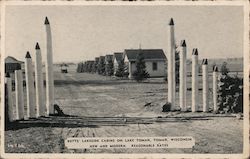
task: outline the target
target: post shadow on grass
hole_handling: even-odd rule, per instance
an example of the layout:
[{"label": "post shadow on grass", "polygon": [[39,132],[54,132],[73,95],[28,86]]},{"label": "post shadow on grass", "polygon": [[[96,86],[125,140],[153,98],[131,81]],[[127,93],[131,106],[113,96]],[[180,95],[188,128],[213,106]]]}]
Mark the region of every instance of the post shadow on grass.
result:
[{"label": "post shadow on grass", "polygon": [[[122,120],[123,118],[111,120],[100,120],[100,118],[96,117],[92,117],[92,120],[90,117],[86,117],[76,116],[65,114],[59,105],[55,104],[54,106],[55,110],[55,114],[46,117],[46,116],[39,117],[26,120],[21,120],[10,122],[6,124],[5,123],[6,129],[4,130],[15,130],[27,128],[43,127],[47,127],[70,128],[85,127],[94,128],[98,128],[101,126],[125,126],[128,124],[138,124],[138,122],[142,124],[152,124],[152,122],[138,120],[131,120],[127,122],[127,119],[126,122]],[[115,118],[113,117],[108,117],[111,118]]]},{"label": "post shadow on grass", "polygon": [[25,121],[27,120],[22,120],[11,122],[6,126],[6,130],[17,130],[27,128],[43,127],[64,128],[71,128],[86,127],[93,128],[97,128],[100,126],[94,125],[87,125],[83,123],[74,123],[76,122],[67,123],[58,121],[56,122],[51,121],[45,122],[43,120],[35,119],[37,120]]},{"label": "post shadow on grass", "polygon": [[[77,81],[73,80],[54,80],[54,85],[57,86],[73,85],[76,86],[88,85],[95,86],[110,85],[115,86],[113,85],[130,84],[139,84],[135,81],[131,80],[81,80]],[[163,84],[166,82],[162,81],[158,81],[160,82],[154,81],[145,81],[140,83],[151,84]]]},{"label": "post shadow on grass", "polygon": [[73,117],[77,117],[78,116],[69,115],[64,113],[62,109],[61,109],[59,105],[55,104],[54,107],[55,112],[54,113],[47,117],[44,116],[36,118],[31,118],[27,120],[19,120],[11,122],[9,120],[5,120],[8,122],[5,122],[5,130],[16,130],[25,128],[44,127],[54,127],[65,128],[63,127],[72,128],[83,127],[96,128],[100,126],[95,125],[91,124],[93,125],[83,122],[76,122],[68,120],[64,121],[60,120],[60,118],[57,119],[59,120],[52,120],[54,119],[50,116],[57,117],[65,117],[69,119],[69,118]]},{"label": "post shadow on grass", "polygon": [[[168,102],[162,106],[162,112],[176,112],[187,113],[192,112],[191,108],[187,108],[186,111],[181,111],[181,108],[179,108],[171,110],[172,105],[170,104],[172,103]],[[213,113],[213,108],[212,110],[212,108],[209,108],[208,113]],[[200,110],[195,111],[198,113],[202,113],[204,111]],[[214,114],[218,114],[216,113],[214,113]]]}]

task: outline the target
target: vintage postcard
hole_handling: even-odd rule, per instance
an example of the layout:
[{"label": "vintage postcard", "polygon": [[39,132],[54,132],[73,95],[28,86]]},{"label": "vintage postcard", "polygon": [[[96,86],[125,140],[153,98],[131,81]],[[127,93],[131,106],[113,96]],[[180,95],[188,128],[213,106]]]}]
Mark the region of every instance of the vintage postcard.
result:
[{"label": "vintage postcard", "polygon": [[247,1],[229,2],[162,2],[158,1],[150,2],[67,2],[59,1],[13,2],[1,2],[1,93],[1,158],[132,158],[249,158],[249,152],[249,10]]}]

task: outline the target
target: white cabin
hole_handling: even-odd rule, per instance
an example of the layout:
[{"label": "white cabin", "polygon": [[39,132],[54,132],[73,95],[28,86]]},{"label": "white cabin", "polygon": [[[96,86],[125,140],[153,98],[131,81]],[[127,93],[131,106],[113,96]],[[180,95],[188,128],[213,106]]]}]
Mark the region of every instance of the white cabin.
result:
[{"label": "white cabin", "polygon": [[139,53],[141,52],[144,58],[147,72],[149,73],[150,77],[162,77],[166,76],[167,71],[167,67],[166,64],[167,60],[165,55],[162,49],[126,49],[124,52],[124,61],[125,63],[128,67],[129,74],[129,78],[132,79],[133,77],[132,75],[133,73],[136,69],[136,59]]}]

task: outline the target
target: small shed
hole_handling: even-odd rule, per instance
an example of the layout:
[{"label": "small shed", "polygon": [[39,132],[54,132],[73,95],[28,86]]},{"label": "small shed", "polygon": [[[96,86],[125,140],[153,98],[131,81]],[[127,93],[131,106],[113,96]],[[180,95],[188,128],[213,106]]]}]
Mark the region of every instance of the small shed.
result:
[{"label": "small shed", "polygon": [[5,58],[5,73],[14,73],[15,70],[24,69],[24,62],[22,61],[20,61],[13,57],[11,56],[9,56]]}]

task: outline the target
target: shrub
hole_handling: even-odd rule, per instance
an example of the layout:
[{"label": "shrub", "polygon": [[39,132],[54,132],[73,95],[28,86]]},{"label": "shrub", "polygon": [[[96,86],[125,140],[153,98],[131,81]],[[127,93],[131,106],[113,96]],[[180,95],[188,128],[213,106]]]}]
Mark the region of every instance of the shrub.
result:
[{"label": "shrub", "polygon": [[105,75],[105,63],[103,59],[100,59],[100,62],[98,64],[98,69],[97,67],[98,74],[103,75]]},{"label": "shrub", "polygon": [[220,78],[218,96],[218,110],[227,113],[236,113],[243,112],[243,79],[236,76],[232,77],[228,75],[222,74]]},{"label": "shrub", "polygon": [[162,112],[169,112],[171,109],[171,103],[168,102],[162,106]]},{"label": "shrub", "polygon": [[113,62],[114,61],[110,60],[109,60],[107,65],[106,63],[106,68],[105,72],[106,70],[106,75],[108,76],[112,76],[114,72],[113,63]]},{"label": "shrub", "polygon": [[149,75],[147,71],[146,72],[146,67],[143,55],[142,53],[139,53],[136,59],[136,70],[133,74],[134,79],[138,82],[140,82],[150,77],[149,76]]},{"label": "shrub", "polygon": [[120,77],[128,77],[128,72],[126,72],[126,68],[125,65],[124,60],[120,60],[122,61],[118,64],[118,68],[115,74],[115,76]]}]

